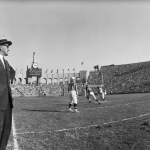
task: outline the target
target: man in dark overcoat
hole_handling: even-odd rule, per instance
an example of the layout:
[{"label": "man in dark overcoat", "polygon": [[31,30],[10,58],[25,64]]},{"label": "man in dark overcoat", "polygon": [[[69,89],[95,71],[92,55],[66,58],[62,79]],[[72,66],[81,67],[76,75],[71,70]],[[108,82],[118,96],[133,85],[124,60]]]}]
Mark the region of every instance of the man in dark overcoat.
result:
[{"label": "man in dark overcoat", "polygon": [[10,66],[8,62],[8,61],[3,57],[8,56],[9,46],[12,45],[12,42],[7,40],[8,39],[0,39],[0,150],[5,150],[7,145],[11,130],[12,120],[12,115],[13,101],[10,84]]}]

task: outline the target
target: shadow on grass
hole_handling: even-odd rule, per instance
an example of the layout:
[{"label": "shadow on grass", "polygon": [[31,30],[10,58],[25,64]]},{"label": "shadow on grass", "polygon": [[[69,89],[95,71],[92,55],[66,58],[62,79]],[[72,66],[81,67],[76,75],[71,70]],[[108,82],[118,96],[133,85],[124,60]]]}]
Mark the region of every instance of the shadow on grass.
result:
[{"label": "shadow on grass", "polygon": [[68,112],[68,110],[38,110],[26,109],[20,109],[24,111],[29,111],[42,112]]}]

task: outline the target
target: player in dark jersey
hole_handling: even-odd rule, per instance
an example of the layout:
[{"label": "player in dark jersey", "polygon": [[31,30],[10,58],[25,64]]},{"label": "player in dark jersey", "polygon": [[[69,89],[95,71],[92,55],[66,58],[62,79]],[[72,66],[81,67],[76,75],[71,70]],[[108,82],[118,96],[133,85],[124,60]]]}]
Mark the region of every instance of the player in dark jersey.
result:
[{"label": "player in dark jersey", "polygon": [[85,90],[85,94],[86,98],[90,101],[88,102],[91,103],[91,98],[90,100],[91,95],[96,101],[97,102],[100,104],[101,104],[100,101],[99,102],[95,95],[91,88],[90,89],[89,85],[86,85]]}]

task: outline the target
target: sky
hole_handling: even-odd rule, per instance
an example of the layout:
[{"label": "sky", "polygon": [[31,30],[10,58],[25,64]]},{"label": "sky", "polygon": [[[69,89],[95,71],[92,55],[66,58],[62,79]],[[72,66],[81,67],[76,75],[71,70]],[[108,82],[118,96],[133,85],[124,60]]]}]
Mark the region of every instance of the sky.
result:
[{"label": "sky", "polygon": [[[60,74],[64,68],[66,74],[68,71],[73,72],[74,67],[76,72],[83,70],[94,70],[94,65],[104,66],[113,64],[117,65],[149,61],[150,55],[150,2],[146,1],[134,0],[130,1],[120,0],[83,0],[79,1],[71,0],[61,0],[51,1],[45,0],[39,1],[35,0],[27,1],[23,0],[19,1],[4,1],[0,0],[0,35],[6,35],[7,39],[12,41],[12,46],[10,48],[9,56],[6,58],[12,67],[19,72],[23,69],[24,75],[28,64],[29,68],[33,60],[33,52],[35,52],[35,60],[44,73],[48,69],[49,74],[53,68],[54,73],[58,69]],[[84,65],[80,64],[84,61]]]}]

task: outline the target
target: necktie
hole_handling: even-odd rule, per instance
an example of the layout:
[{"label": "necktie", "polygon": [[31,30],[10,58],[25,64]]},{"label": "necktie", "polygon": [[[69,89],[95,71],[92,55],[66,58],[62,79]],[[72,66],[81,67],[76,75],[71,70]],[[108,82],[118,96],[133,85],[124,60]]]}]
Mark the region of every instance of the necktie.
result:
[{"label": "necktie", "polygon": [[5,59],[3,58],[4,63],[4,67],[7,73],[7,67]]}]

